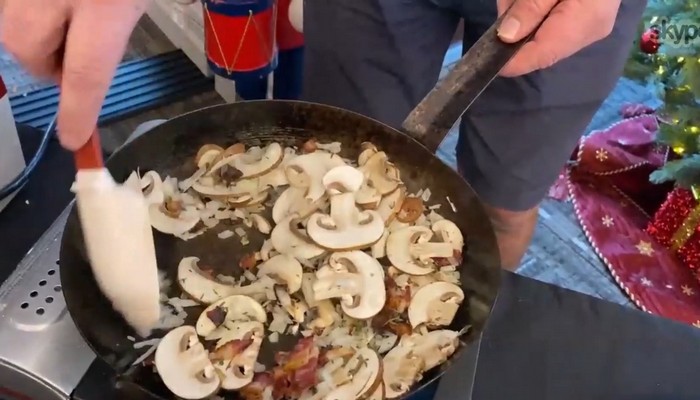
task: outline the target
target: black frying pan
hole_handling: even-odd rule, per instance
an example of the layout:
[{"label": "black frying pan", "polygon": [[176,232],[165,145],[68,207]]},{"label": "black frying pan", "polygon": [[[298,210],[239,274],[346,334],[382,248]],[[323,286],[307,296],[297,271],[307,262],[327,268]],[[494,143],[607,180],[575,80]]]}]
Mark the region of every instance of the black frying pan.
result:
[{"label": "black frying pan", "polygon": [[[108,160],[107,166],[117,181],[124,180],[137,166],[141,171],[154,170],[164,175],[186,178],[195,171],[194,156],[202,144],[213,143],[223,146],[241,142],[249,146],[266,144],[272,140],[293,146],[313,137],[320,142],[341,141],[344,156],[356,158],[362,142],[370,141],[386,152],[401,171],[401,175],[411,192],[430,187],[433,200],[443,203],[440,213],[455,222],[466,236],[464,261],[461,267],[462,287],[468,299],[461,307],[452,328],[459,329],[471,324],[472,329],[462,338],[465,345],[471,343],[482,331],[496,297],[500,281],[499,257],[493,229],[483,206],[473,190],[463,178],[433,155],[435,150],[453,124],[520,46],[500,43],[493,27],[409,116],[404,125],[408,135],[370,118],[338,108],[296,101],[251,101],[205,108],[168,121],[123,147]],[[135,334],[100,291],[86,257],[77,211],[74,206],[69,216],[62,241],[60,260],[60,275],[68,309],[79,331],[98,356],[114,368],[119,379],[140,387],[154,398],[169,399],[174,398],[151,368],[130,367],[143,350],[135,350],[127,337]],[[199,256],[202,264],[229,274],[237,266],[239,258],[251,248],[245,249],[235,240],[220,240],[216,228],[195,239],[184,241],[155,232],[155,242],[159,267],[175,283],[178,263],[185,256]],[[449,367],[449,361],[426,376],[407,396],[436,379]],[[262,354],[289,349],[293,342],[274,344],[266,343]],[[194,323],[202,308],[190,308],[190,324]],[[263,238],[251,236],[251,244],[260,247]],[[454,203],[457,212],[452,212],[447,197]],[[234,391],[227,398],[239,398]]]}]

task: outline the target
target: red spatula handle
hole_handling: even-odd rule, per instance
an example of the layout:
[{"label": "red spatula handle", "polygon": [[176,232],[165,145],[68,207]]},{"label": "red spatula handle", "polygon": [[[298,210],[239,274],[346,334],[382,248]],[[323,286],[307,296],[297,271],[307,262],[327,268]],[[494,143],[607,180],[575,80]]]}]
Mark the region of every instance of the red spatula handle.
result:
[{"label": "red spatula handle", "polygon": [[78,150],[74,152],[75,164],[77,170],[88,169],[96,169],[103,168],[104,164],[101,146],[100,143],[99,133],[97,129],[95,129],[86,144]]}]

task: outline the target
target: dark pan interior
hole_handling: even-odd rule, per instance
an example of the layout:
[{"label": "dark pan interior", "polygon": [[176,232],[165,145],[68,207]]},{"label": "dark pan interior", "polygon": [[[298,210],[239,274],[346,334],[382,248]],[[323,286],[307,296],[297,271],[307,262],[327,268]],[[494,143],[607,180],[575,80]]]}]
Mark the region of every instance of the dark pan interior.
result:
[{"label": "dark pan interior", "polygon": [[[439,213],[454,221],[465,235],[466,243],[462,269],[462,286],[469,300],[464,302],[453,326],[459,329],[470,324],[473,329],[462,339],[468,344],[481,332],[495,300],[500,281],[499,258],[494,234],[484,209],[471,188],[459,175],[413,139],[372,119],[340,109],[316,104],[288,101],[253,101],[211,107],[180,116],[161,125],[122,148],[108,160],[107,165],[116,180],[123,181],[137,166],[141,171],[154,170],[161,174],[184,178],[190,176],[195,170],[193,158],[200,146],[209,142],[225,146],[238,142],[248,145],[260,145],[272,141],[296,146],[312,136],[321,142],[341,141],[344,156],[357,156],[361,142],[370,141],[386,152],[394,163],[401,169],[402,177],[412,192],[429,187],[432,193],[430,204],[442,204]],[[82,335],[95,352],[125,378],[158,397],[166,399],[173,397],[150,368],[128,368],[144,349],[136,351],[127,336],[135,336],[134,332],[114,310],[98,288],[86,258],[75,206],[70,214],[62,242],[60,262],[61,281],[69,311]],[[243,248],[237,239],[221,240],[215,235],[228,227],[221,225],[188,242],[155,232],[155,238],[159,268],[175,283],[178,262],[185,256],[198,256],[201,264],[229,275],[238,275],[238,261],[243,254],[259,249],[263,237],[250,236],[251,244]],[[291,348],[292,340],[275,344],[265,343],[266,354]],[[433,380],[449,367],[448,363],[424,378],[421,387]],[[202,307],[191,308],[190,322],[194,323]],[[174,283],[169,296],[180,295]],[[452,212],[448,197],[455,206],[457,213]]]}]

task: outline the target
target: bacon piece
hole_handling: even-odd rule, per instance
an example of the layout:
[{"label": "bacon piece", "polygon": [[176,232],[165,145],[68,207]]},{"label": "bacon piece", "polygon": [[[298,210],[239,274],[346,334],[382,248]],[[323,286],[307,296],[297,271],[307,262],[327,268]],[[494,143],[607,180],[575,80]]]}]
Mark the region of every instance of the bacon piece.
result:
[{"label": "bacon piece", "polygon": [[241,353],[251,345],[253,341],[252,338],[245,338],[240,340],[233,340],[225,344],[217,349],[212,353],[210,353],[210,360],[215,361],[231,360]]},{"label": "bacon piece", "polygon": [[285,352],[277,353],[275,357],[278,364],[272,371],[272,376],[274,381],[273,390],[273,397],[276,399],[291,398],[298,398],[303,392],[317,384],[317,370],[319,366],[319,349],[314,345],[313,337],[301,339],[290,352]]},{"label": "bacon piece", "polygon": [[255,374],[252,382],[239,390],[240,396],[245,400],[262,400],[265,398],[263,396],[265,391],[268,387],[272,386],[274,382],[272,377],[270,373],[266,372],[262,373]]},{"label": "bacon piece", "polygon": [[411,325],[405,322],[395,321],[389,321],[385,326],[386,329],[400,337],[412,334],[412,330]]},{"label": "bacon piece", "polygon": [[402,314],[407,310],[411,300],[411,291],[409,286],[403,288],[398,286],[394,280],[390,277],[387,277],[385,285],[386,285],[387,299],[385,304],[385,308],[395,313]]},{"label": "bacon piece", "polygon": [[316,140],[312,138],[303,143],[302,148],[302,152],[306,154],[315,152],[318,148]]},{"label": "bacon piece", "polygon": [[458,250],[453,250],[453,256],[448,258],[442,257],[436,257],[432,259],[435,265],[439,268],[450,266],[458,266],[462,264],[463,259],[462,252]]},{"label": "bacon piece", "polygon": [[385,306],[381,312],[372,319],[372,327],[378,330],[387,330],[400,336],[410,334],[412,330],[409,324],[402,322],[403,317],[402,314],[406,312],[411,300],[411,291],[410,287],[401,288],[391,277],[387,277],[385,284],[387,293]]},{"label": "bacon piece", "polygon": [[319,357],[319,364],[322,366],[328,362],[338,358],[344,358],[352,356],[355,352],[352,348],[344,347],[334,347],[334,348],[322,350]]},{"label": "bacon piece", "polygon": [[252,270],[256,265],[257,261],[255,253],[250,253],[241,258],[239,262],[239,267],[244,270]]}]

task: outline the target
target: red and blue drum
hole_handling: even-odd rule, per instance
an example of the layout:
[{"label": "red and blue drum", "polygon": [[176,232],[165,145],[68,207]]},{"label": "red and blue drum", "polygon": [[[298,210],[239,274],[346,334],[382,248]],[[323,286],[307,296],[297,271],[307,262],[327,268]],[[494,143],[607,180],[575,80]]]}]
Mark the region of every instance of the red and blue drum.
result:
[{"label": "red and blue drum", "polygon": [[230,79],[241,79],[266,76],[275,69],[277,61],[277,52],[275,40],[276,22],[277,17],[276,13],[275,0],[203,0],[203,7],[205,31],[205,46],[209,67],[215,74]]}]

